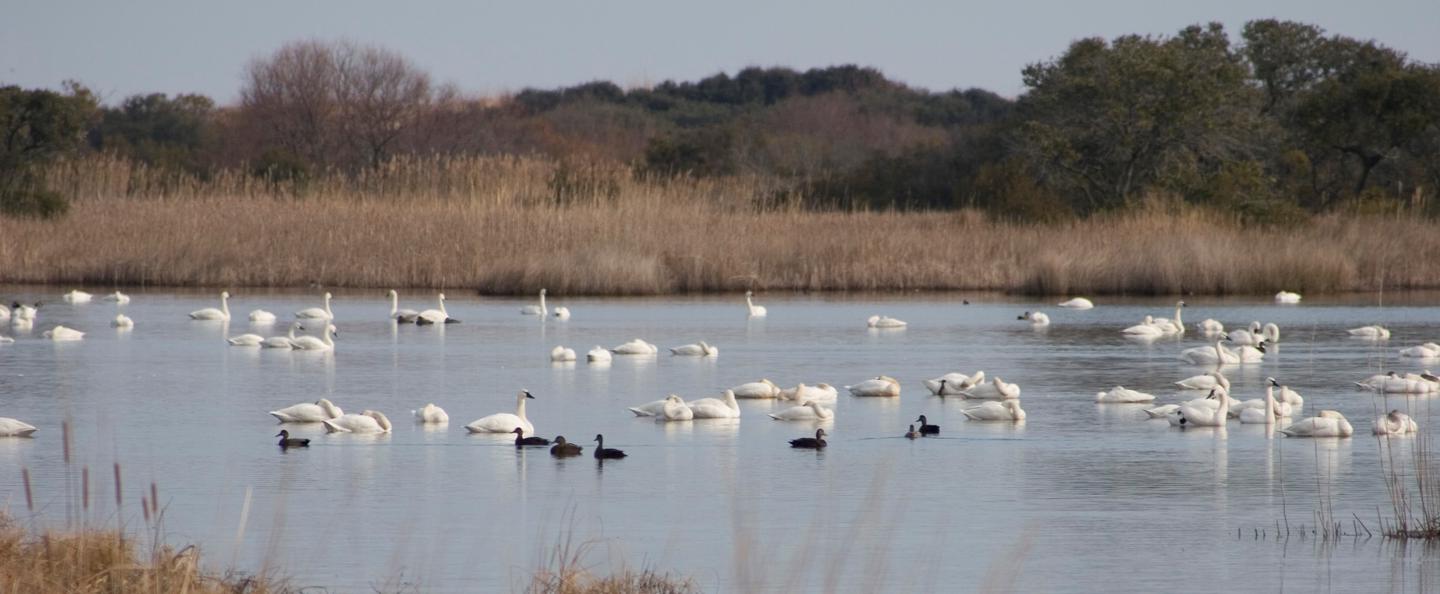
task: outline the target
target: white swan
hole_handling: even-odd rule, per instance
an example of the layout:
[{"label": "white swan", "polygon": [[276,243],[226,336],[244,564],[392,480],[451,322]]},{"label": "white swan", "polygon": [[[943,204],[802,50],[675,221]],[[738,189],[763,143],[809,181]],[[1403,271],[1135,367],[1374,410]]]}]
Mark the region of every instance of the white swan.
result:
[{"label": "white swan", "polygon": [[[5,322],[11,320],[12,316],[12,306],[0,303],[0,322]],[[18,301],[13,306],[15,307],[19,307]]]},{"label": "white swan", "polygon": [[704,398],[691,401],[686,404],[693,412],[694,418],[698,419],[719,418],[740,418],[740,412],[736,397],[732,390],[725,390],[722,398]]},{"label": "white swan", "polygon": [[265,337],[251,333],[247,333],[225,339],[231,346],[250,347],[260,347],[265,341]]},{"label": "white swan", "polygon": [[1277,419],[1289,417],[1291,413],[1290,407],[1283,403],[1277,402],[1274,396],[1274,388],[1279,385],[1274,378],[1267,378],[1267,382],[1265,398],[1260,401],[1260,406],[1256,407],[1253,400],[1240,403],[1237,415],[1236,406],[1232,406],[1230,413],[1238,417],[1242,424],[1259,424],[1272,425],[1276,423]]},{"label": "white swan", "polygon": [[1027,311],[1016,319],[1030,321],[1032,327],[1044,327],[1050,325],[1050,321],[1049,316],[1041,312],[1031,312]]},{"label": "white swan", "polygon": [[273,323],[278,319],[274,313],[261,309],[256,309],[249,312],[248,317],[249,321],[260,324],[268,324]]},{"label": "white swan", "polygon": [[1280,338],[1279,326],[1274,323],[1266,323],[1262,329],[1260,322],[1254,320],[1248,328],[1229,333],[1229,340],[1237,345],[1252,346],[1258,346],[1267,342],[1273,344],[1278,343]]},{"label": "white swan", "polygon": [[1259,347],[1244,346],[1237,352],[1223,347],[1219,342],[1228,335],[1222,334],[1214,337],[1215,341],[1211,347],[1195,347],[1182,351],[1178,358],[1189,363],[1197,365],[1231,365],[1258,362],[1262,360],[1264,355],[1263,345]]},{"label": "white swan", "polygon": [[296,338],[295,333],[301,326],[301,322],[297,321],[292,323],[287,336],[280,336],[267,338],[260,345],[265,348],[276,348],[293,349]]},{"label": "white swan", "polygon": [[1155,401],[1155,396],[1147,393],[1125,388],[1122,386],[1117,386],[1106,392],[1098,392],[1095,401],[1098,403],[1146,403]]},{"label": "white swan", "polygon": [[691,407],[677,396],[673,399],[667,399],[661,406],[660,412],[655,415],[655,420],[664,422],[677,421],[688,421],[692,420],[696,417]]},{"label": "white swan", "polygon": [[1019,399],[1010,399],[1012,400],[986,402],[977,406],[964,409],[961,411],[970,421],[1022,421],[1026,419],[1026,412],[1021,408]]},{"label": "white swan", "polygon": [[568,307],[563,306],[559,306],[554,309],[553,315],[556,319],[561,320],[567,320],[571,318],[571,313]]},{"label": "white swan", "polygon": [[670,394],[665,398],[633,407],[627,407],[627,410],[631,411],[637,416],[655,416],[662,413],[667,402],[677,402],[683,404],[681,397],[675,394]]},{"label": "white swan", "polygon": [[1440,344],[1432,342],[1428,342],[1420,345],[1403,349],[1399,353],[1401,357],[1416,358],[1440,358]]},{"label": "white swan", "polygon": [[[438,309],[429,309],[419,313],[415,320],[416,325],[448,324],[461,322],[460,320],[450,317],[445,305],[446,297],[444,293],[437,294]],[[525,434],[531,434],[532,432],[527,430]],[[513,427],[507,432],[513,432]]]},{"label": "white swan", "polygon": [[419,409],[411,411],[416,420],[421,423],[428,424],[447,424],[450,418],[444,409],[432,403],[428,403]]},{"label": "white swan", "polygon": [[1165,318],[1157,318],[1153,319],[1153,324],[1161,330],[1164,335],[1183,335],[1185,331],[1182,318],[1182,312],[1186,304],[1183,300],[1176,303],[1175,316],[1173,319]]},{"label": "white swan", "polygon": [[824,407],[818,402],[811,400],[800,405],[781,410],[774,413],[768,413],[768,416],[775,420],[786,421],[817,421],[830,420],[834,418],[834,411]]},{"label": "white swan", "polygon": [[398,292],[392,289],[387,292],[392,304],[389,316],[392,319],[400,323],[414,323],[416,319],[419,315],[418,311],[411,309],[403,309],[399,308],[398,299]]},{"label": "white swan", "polygon": [[712,346],[703,341],[693,344],[689,344],[677,347],[670,348],[672,355],[681,356],[694,356],[709,357],[718,356],[718,348]]},{"label": "white swan", "polygon": [[129,317],[122,313],[123,314],[117,314],[111,323],[112,327],[123,329],[130,329],[134,327],[134,321]]},{"label": "white swan", "polygon": [[13,322],[17,325],[21,325],[25,322],[33,322],[37,318],[38,309],[41,305],[38,301],[32,305],[24,305],[17,302],[12,303],[13,315]]},{"label": "white swan", "polygon": [[637,338],[631,341],[617,346],[610,349],[614,354],[621,355],[653,355],[658,353],[658,347],[641,339]]},{"label": "white swan", "polygon": [[[1170,416],[1173,425],[1182,426],[1224,427],[1229,417],[1229,407],[1231,400],[1226,392],[1215,389],[1206,400],[1185,402],[1181,404],[1178,409]],[[1208,403],[1214,402],[1213,406]]]},{"label": "white swan", "polygon": [[587,353],[587,362],[598,364],[609,364],[612,360],[612,356],[609,350],[597,345],[589,351]]},{"label": "white swan", "polygon": [[1277,401],[1289,406],[1292,411],[1299,411],[1303,410],[1303,406],[1304,400],[1299,393],[1285,385],[1281,384]]},{"label": "white swan", "polygon": [[222,291],[221,295],[221,309],[211,308],[206,308],[192,312],[188,316],[193,320],[213,320],[226,321],[230,320],[230,313],[228,307],[228,299],[231,295],[226,291]]},{"label": "white swan", "polygon": [[1093,302],[1087,298],[1077,297],[1057,304],[1058,307],[1070,309],[1090,309],[1095,306]]},{"label": "white swan", "polygon": [[753,291],[747,290],[745,294],[749,317],[767,317],[767,309],[763,306],[758,306],[753,303]]},{"label": "white swan", "polygon": [[752,399],[768,399],[777,398],[782,390],[780,387],[770,380],[763,379],[756,382],[750,382],[729,388],[735,394],[737,398]]},{"label": "white swan", "polygon": [[334,320],[334,316],[331,307],[332,295],[329,291],[324,294],[324,308],[313,307],[301,310],[294,313],[295,318],[300,319]]},{"label": "white swan", "polygon": [[1353,428],[1346,418],[1339,412],[1332,410],[1323,410],[1316,416],[1300,420],[1280,430],[1280,432],[1292,437],[1350,437],[1353,433]]},{"label": "white swan", "polygon": [[1193,376],[1174,383],[1181,388],[1195,390],[1209,390],[1217,388],[1222,388],[1227,392],[1231,390],[1231,385],[1227,377],[1218,371],[1212,371],[1199,375]]},{"label": "white swan", "polygon": [[37,431],[37,428],[25,422],[12,418],[4,417],[0,417],[0,437],[28,437]]},{"label": "white swan", "polygon": [[1356,386],[1372,391],[1384,393],[1409,394],[1423,394],[1440,392],[1440,383],[1433,382],[1423,378],[1423,376],[1409,377],[1400,377],[1393,371],[1383,375],[1374,375],[1360,382],[1356,382]]},{"label": "white swan", "polygon": [[1223,323],[1213,319],[1206,319],[1198,324],[1197,327],[1203,334],[1212,334],[1221,333],[1225,331]]},{"label": "white swan", "polygon": [[1274,299],[1276,303],[1285,304],[1292,304],[1299,303],[1303,297],[1299,294],[1294,292],[1281,291],[1275,294]]},{"label": "white swan", "polygon": [[1391,334],[1389,330],[1377,325],[1370,325],[1347,330],[1352,337],[1376,340],[1382,340],[1390,338]]},{"label": "white swan", "polygon": [[873,315],[867,321],[867,327],[872,328],[888,329],[891,328],[903,328],[907,326],[907,322],[887,316]]},{"label": "white swan", "polygon": [[1180,406],[1179,404],[1169,404],[1143,410],[1150,419],[1154,419],[1165,418],[1170,415],[1175,413],[1179,410]]},{"label": "white swan", "polygon": [[783,400],[795,401],[800,404],[809,401],[815,401],[823,403],[835,403],[838,398],[838,390],[833,386],[827,383],[820,383],[815,386],[808,386],[802,383],[792,388],[781,390],[778,397]]},{"label": "white swan", "polygon": [[1001,378],[995,377],[988,383],[981,383],[961,392],[962,396],[968,399],[1015,399],[1020,397],[1021,391],[1020,387],[1016,384],[1004,382]]},{"label": "white swan", "polygon": [[118,290],[102,298],[106,301],[110,301],[119,304],[128,304],[131,300],[130,296]]},{"label": "white swan", "polygon": [[1140,324],[1130,326],[1121,330],[1122,334],[1139,337],[1157,337],[1165,334],[1164,329],[1155,323],[1153,316],[1146,315]]},{"label": "white swan", "polygon": [[333,350],[335,346],[333,339],[338,333],[336,327],[332,324],[327,323],[325,328],[322,333],[323,339],[308,335],[295,338],[292,342],[292,348],[296,350],[317,351],[326,351]]},{"label": "white swan", "polygon": [[526,400],[535,398],[528,390],[521,390],[516,395],[516,413],[499,413],[480,418],[466,425],[466,429],[471,433],[499,433],[504,434],[513,433],[514,429],[519,428],[524,429],[525,434],[534,434],[534,427],[526,416]]},{"label": "white swan", "polygon": [[282,423],[302,423],[319,422],[340,417],[345,414],[342,409],[327,399],[323,398],[313,403],[299,403],[277,410],[268,413]]},{"label": "white swan", "polygon": [[76,289],[62,295],[62,300],[67,303],[76,304],[88,303],[92,300],[93,296],[92,294]]},{"label": "white swan", "polygon": [[539,293],[539,305],[526,305],[521,308],[520,313],[524,315],[530,315],[545,316],[549,313],[545,303],[546,289],[542,288]]},{"label": "white swan", "polygon": [[961,392],[985,381],[985,374],[983,370],[976,372],[972,377],[956,372],[949,373],[933,379],[922,381],[927,389],[934,395],[959,395]]},{"label": "white swan", "polygon": [[359,414],[350,413],[334,418],[321,421],[328,433],[391,433],[392,426],[387,417],[378,411],[366,410]]},{"label": "white swan", "polygon": [[1375,435],[1395,435],[1418,433],[1418,425],[1410,416],[1397,410],[1392,410],[1386,415],[1375,419],[1371,432]]},{"label": "white swan", "polygon": [[901,388],[899,381],[891,377],[882,375],[850,386],[844,386],[853,396],[862,397],[899,397]]},{"label": "white swan", "polygon": [[83,339],[85,333],[62,325],[58,325],[50,330],[46,331],[42,334],[43,337],[57,342],[66,341],[77,341]]},{"label": "white swan", "polygon": [[550,360],[553,362],[572,362],[577,360],[577,355],[574,349],[572,349],[562,346],[555,346],[550,353]]}]

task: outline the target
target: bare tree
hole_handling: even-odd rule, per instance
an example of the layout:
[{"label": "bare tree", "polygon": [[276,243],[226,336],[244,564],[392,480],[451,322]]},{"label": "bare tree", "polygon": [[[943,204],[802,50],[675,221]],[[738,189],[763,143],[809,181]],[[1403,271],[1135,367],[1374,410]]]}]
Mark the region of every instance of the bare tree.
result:
[{"label": "bare tree", "polygon": [[401,55],[381,48],[356,45],[346,42],[336,46],[340,78],[337,98],[343,112],[339,127],[344,139],[368,160],[370,165],[377,166],[386,160],[392,147],[403,133],[414,126],[431,104],[432,88],[430,77]]}]

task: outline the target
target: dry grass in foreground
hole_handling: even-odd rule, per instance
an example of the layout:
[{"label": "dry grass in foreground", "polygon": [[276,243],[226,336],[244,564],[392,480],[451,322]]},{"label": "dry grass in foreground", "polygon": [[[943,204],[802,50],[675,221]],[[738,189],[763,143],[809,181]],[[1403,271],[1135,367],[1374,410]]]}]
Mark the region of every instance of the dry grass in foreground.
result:
[{"label": "dry grass in foreground", "polygon": [[56,222],[0,219],[0,282],[108,285],[409,287],[466,288],[497,294],[527,293],[546,286],[553,294],[654,294],[744,290],[995,290],[1041,294],[1265,294],[1283,289],[1310,293],[1440,288],[1440,235],[1429,222],[1411,218],[1322,216],[1302,225],[1278,229],[1246,227],[1216,215],[1174,207],[1047,226],[994,222],[979,213],[816,212],[774,199],[779,189],[763,179],[650,180],[617,166],[573,166],[540,159],[504,157],[404,161],[357,180],[327,177],[298,189],[231,172],[206,181],[170,177],[118,160],[77,162],[51,172],[51,186],[78,199],[68,217]]}]

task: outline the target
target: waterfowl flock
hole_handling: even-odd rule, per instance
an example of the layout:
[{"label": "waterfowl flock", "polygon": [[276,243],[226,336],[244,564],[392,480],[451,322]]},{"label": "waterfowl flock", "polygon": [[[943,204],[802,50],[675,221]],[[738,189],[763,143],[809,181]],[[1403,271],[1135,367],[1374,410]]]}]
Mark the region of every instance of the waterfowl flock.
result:
[{"label": "waterfowl flock", "polygon": [[[1181,351],[1178,357],[1184,363],[1215,368],[1174,382],[1177,390],[1203,392],[1206,396],[1155,406],[1156,396],[1119,385],[1095,394],[1095,404],[1144,404],[1145,419],[1163,419],[1176,428],[1224,427],[1231,421],[1272,426],[1284,436],[1342,438],[1353,436],[1351,422],[1335,410],[1322,410],[1299,420],[1305,402],[1299,393],[1273,378],[1267,378],[1264,398],[1237,399],[1224,369],[1261,362],[1281,339],[1278,324],[1253,321],[1246,327],[1227,332],[1220,320],[1208,319],[1195,325],[1206,344]],[[719,395],[688,400],[676,394],[627,408],[634,416],[651,418],[660,423],[742,418],[739,400],[791,401],[792,405],[765,414],[774,421],[832,423],[840,389],[824,382],[784,387],[766,378],[719,390]],[[1019,385],[978,371],[971,374],[952,372],[920,382],[932,396],[981,401],[960,410],[966,421],[1022,423],[1026,418]],[[287,334],[267,337],[259,333],[244,333],[224,338],[232,347],[334,352],[339,334],[330,292],[325,292],[318,306],[297,310]],[[327,398],[268,411],[281,424],[319,424],[327,434],[384,434],[393,431],[390,419],[376,409],[347,414]],[[534,423],[527,417],[526,402],[536,398],[529,390],[517,391],[514,412],[505,411],[478,418],[463,426],[471,434],[513,435],[516,448],[547,446],[555,457],[579,456],[584,448],[557,435],[553,441],[537,435]],[[1393,371],[1354,381],[1356,387],[1378,393],[1408,395],[1440,394],[1440,378],[1429,372],[1403,374]],[[1171,317],[1149,316],[1118,331],[1127,338],[1183,338],[1185,301],[1178,301]],[[397,324],[438,325],[461,323],[447,312],[444,293],[436,294],[435,308],[422,311],[401,307],[399,293],[390,290],[388,318]],[[593,366],[606,366],[616,357],[655,357],[661,349],[655,344],[636,338],[609,348],[597,346],[587,352],[584,361]],[[853,398],[899,398],[903,382],[883,374],[840,387]],[[1419,431],[1415,420],[1398,409],[1375,418],[1371,430],[1376,435],[1407,435]],[[0,308],[0,320],[27,329],[39,320],[42,304],[12,303]],[[198,322],[231,320],[229,291],[219,293],[219,305],[190,312],[187,317]],[[521,308],[522,315],[568,320],[572,312],[566,307],[549,308],[543,288],[536,303]],[[716,358],[720,350],[702,339],[692,343],[668,348],[672,357]],[[433,402],[410,411],[416,423],[445,426],[450,416]],[[38,429],[17,419],[0,416],[0,437],[31,437]],[[938,436],[941,429],[922,413],[901,436],[910,439]],[[1347,330],[1349,336],[1374,342],[1389,340],[1391,331],[1375,323]],[[57,324],[40,335],[52,341],[82,341],[86,332]],[[820,450],[827,447],[825,428],[816,428],[814,435],[789,440],[792,448]],[[1405,358],[1440,359],[1440,345],[1429,342],[1398,351]],[[909,324],[885,314],[868,317],[866,326],[873,329],[905,329]],[[549,352],[551,362],[573,365],[579,358],[576,350],[559,344]],[[604,447],[603,434],[596,434],[593,456],[600,460],[625,458],[624,451]],[[1052,319],[1042,311],[1026,311],[1016,317],[1034,328],[1050,327]],[[291,437],[287,429],[276,434],[281,449],[309,447],[311,439]],[[94,295],[76,289],[60,296],[64,304],[81,305],[94,301]],[[747,290],[744,301],[748,318],[764,318],[768,313]],[[1066,310],[1087,310],[1096,307],[1088,298],[1072,298],[1057,305]],[[247,317],[253,325],[275,324],[275,314],[256,308]],[[135,320],[118,312],[111,325],[124,331],[135,327]],[[117,291],[101,298],[119,307],[131,303],[131,297]],[[1275,296],[1276,303],[1298,304],[1300,295],[1283,292]],[[0,344],[14,340],[0,336]]]}]

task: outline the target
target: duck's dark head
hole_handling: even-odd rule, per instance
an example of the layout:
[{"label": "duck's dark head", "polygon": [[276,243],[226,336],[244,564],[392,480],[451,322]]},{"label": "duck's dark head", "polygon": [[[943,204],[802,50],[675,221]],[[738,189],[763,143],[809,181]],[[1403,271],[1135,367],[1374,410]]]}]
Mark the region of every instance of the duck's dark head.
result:
[{"label": "duck's dark head", "polygon": [[566,438],[565,440],[564,436],[557,435],[554,440],[555,445],[563,445],[567,443]]},{"label": "duck's dark head", "polygon": [[925,415],[921,414],[916,421],[916,422],[921,424],[923,425],[927,423],[927,419]]},{"label": "duck's dark head", "polygon": [[597,434],[594,441],[599,442],[603,440],[603,435],[601,434]]},{"label": "duck's dark head", "polygon": [[826,434],[823,428],[819,429],[817,429],[816,435],[816,439],[823,438]]},{"label": "duck's dark head", "polygon": [[288,430],[281,430],[280,432],[275,435],[275,437],[277,437],[288,438],[289,436]]},{"label": "duck's dark head", "polygon": [[511,432],[523,436],[524,431],[522,427],[517,427]]}]

